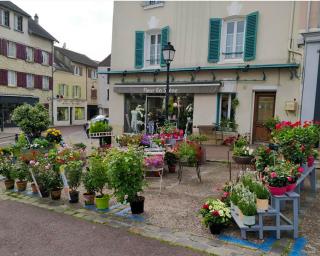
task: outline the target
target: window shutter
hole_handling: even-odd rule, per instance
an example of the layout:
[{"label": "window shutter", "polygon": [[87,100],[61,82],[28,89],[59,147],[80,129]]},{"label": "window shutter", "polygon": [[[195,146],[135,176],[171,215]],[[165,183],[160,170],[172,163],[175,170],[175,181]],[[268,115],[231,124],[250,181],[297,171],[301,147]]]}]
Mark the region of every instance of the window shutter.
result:
[{"label": "window shutter", "polygon": [[256,49],[257,33],[258,19],[259,13],[255,12],[248,15],[247,14],[246,21],[246,27],[245,40],[244,59],[246,61],[254,60],[256,55]]},{"label": "window shutter", "polygon": [[42,76],[40,75],[35,75],[34,79],[35,77],[35,88],[40,89],[42,89]]},{"label": "window shutter", "polygon": [[88,72],[88,78],[91,78],[91,69],[89,67]]},{"label": "window shutter", "polygon": [[169,27],[167,26],[168,27],[164,27],[161,31],[161,50],[160,54],[161,58],[160,56],[161,61],[160,64],[162,67],[166,66],[165,62],[163,58],[162,51],[163,47],[168,44],[169,38]]},{"label": "window shutter", "polygon": [[142,31],[136,31],[135,34],[135,68],[139,69],[143,67],[144,59],[144,32]]},{"label": "window shutter", "polygon": [[0,54],[6,56],[7,56],[7,44],[8,44],[7,40],[3,39],[1,40],[0,38]]},{"label": "window shutter", "polygon": [[0,69],[0,85],[8,85],[8,71],[3,69]]},{"label": "window shutter", "polygon": [[22,60],[26,60],[26,46],[21,44],[16,44],[16,50],[17,50],[16,54],[17,58]]},{"label": "window shutter", "polygon": [[217,62],[219,61],[220,55],[220,51],[221,31],[221,23],[222,23],[220,18],[212,18],[211,20],[210,18],[209,29],[209,37],[208,56],[208,62],[213,62],[211,63]]},{"label": "window shutter", "polygon": [[82,87],[78,86],[79,94],[79,98],[81,98],[81,88]]},{"label": "window shutter", "polygon": [[52,53],[48,53],[49,55],[49,65],[52,66],[53,64],[53,57]]}]

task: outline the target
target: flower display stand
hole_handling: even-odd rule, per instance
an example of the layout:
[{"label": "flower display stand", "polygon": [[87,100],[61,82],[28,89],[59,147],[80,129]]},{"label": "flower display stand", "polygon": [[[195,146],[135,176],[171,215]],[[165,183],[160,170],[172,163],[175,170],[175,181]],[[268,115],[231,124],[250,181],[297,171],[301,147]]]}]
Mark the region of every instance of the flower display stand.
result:
[{"label": "flower display stand", "polygon": [[[247,232],[259,232],[259,239],[264,239],[264,231],[276,231],[276,238],[280,240],[281,231],[288,231],[293,230],[293,237],[296,238],[298,237],[298,208],[299,194],[292,192],[288,192],[283,195],[279,196],[271,196],[271,205],[267,211],[257,210],[257,216],[258,222],[252,226],[248,226],[244,225],[237,212],[233,209],[231,210],[231,214],[236,223],[241,231],[241,239],[247,239]],[[293,204],[293,219],[291,220],[282,214],[280,210],[280,205],[282,201],[291,201]],[[271,216],[275,218],[275,225],[264,225],[264,216]]]},{"label": "flower display stand", "polygon": [[101,147],[103,143],[102,142],[103,138],[105,138],[110,137],[110,143],[111,141],[111,136],[112,138],[113,136],[112,132],[99,132],[97,133],[89,133],[90,140],[95,139],[99,139],[99,143],[100,147]]},{"label": "flower display stand", "polygon": [[[182,177],[183,167],[185,167],[189,166],[189,162],[187,161],[183,161],[179,160],[178,176],[179,184],[181,183]],[[201,178],[200,169],[200,165],[201,165],[200,161],[197,161],[195,166],[198,179],[200,183],[202,182]]]}]

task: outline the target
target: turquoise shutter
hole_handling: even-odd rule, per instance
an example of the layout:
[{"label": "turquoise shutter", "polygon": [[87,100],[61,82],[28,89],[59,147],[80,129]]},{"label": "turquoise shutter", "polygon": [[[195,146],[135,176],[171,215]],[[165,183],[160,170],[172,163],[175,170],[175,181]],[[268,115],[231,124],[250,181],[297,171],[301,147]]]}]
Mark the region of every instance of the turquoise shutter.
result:
[{"label": "turquoise shutter", "polygon": [[244,60],[247,61],[254,60],[256,55],[256,49],[257,33],[258,19],[259,13],[255,12],[248,15],[247,14],[246,21],[246,26],[245,41],[244,56]]},{"label": "turquoise shutter", "polygon": [[220,57],[220,52],[221,24],[222,23],[220,18],[212,18],[211,20],[210,18],[209,29],[209,37],[208,56],[208,62],[218,62]]},{"label": "turquoise shutter", "polygon": [[144,32],[142,31],[136,31],[135,34],[135,68],[139,69],[143,67],[144,59]]},{"label": "turquoise shutter", "polygon": [[161,60],[161,65],[162,67],[166,66],[166,64],[163,58],[162,51],[163,47],[168,44],[169,38],[169,27],[167,26],[168,27],[164,27],[161,31],[161,54],[160,52]]}]

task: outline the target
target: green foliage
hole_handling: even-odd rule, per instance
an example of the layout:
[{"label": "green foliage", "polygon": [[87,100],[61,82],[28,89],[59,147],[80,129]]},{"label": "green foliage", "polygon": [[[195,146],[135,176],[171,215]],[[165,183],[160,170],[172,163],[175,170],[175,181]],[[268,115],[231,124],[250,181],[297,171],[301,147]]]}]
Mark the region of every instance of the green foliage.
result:
[{"label": "green foliage", "polygon": [[270,131],[273,131],[275,129],[276,125],[280,123],[280,121],[279,117],[276,116],[276,117],[269,118],[263,125]]},{"label": "green foliage", "polygon": [[256,180],[255,176],[252,174],[248,172],[246,173],[242,176],[240,180],[244,186],[245,187],[251,192],[253,192],[254,188],[254,183]]},{"label": "green foliage", "polygon": [[200,214],[201,214],[203,218],[202,220],[203,224],[207,227],[211,224],[222,224],[227,225],[229,224],[231,220],[231,216],[230,209],[223,202],[218,199],[208,199],[205,203],[200,210]]},{"label": "green foliage", "polygon": [[100,156],[96,155],[98,156],[94,156],[89,159],[89,169],[91,180],[91,184],[90,186],[94,188],[94,190],[100,193],[100,196],[103,196],[103,190],[105,186],[108,182],[107,167],[103,160]]},{"label": "green foliage", "polygon": [[247,137],[245,136],[243,136],[239,135],[235,141],[234,143],[234,147],[240,148],[249,146],[249,142]]},{"label": "green foliage", "polygon": [[12,176],[14,179],[18,179],[19,181],[23,181],[27,180],[30,181],[32,180],[31,177],[29,170],[29,168],[27,164],[21,161],[17,161],[14,165],[12,169]]},{"label": "green foliage", "polygon": [[38,103],[34,106],[32,106],[28,104],[24,104],[20,106],[19,106],[14,110],[12,115],[12,119],[21,129],[24,133],[33,137],[39,137],[42,131],[45,131],[48,127],[50,123],[49,115],[48,111],[43,105]]},{"label": "green foliage", "polygon": [[179,143],[179,144],[177,148],[177,154],[180,160],[184,161],[188,161],[191,164],[196,162],[197,158],[197,153],[195,148],[191,143],[187,142],[183,141],[185,142]]},{"label": "green foliage", "polygon": [[32,144],[30,146],[31,148],[36,149],[48,149],[51,145],[51,144],[47,139],[43,138],[35,138],[32,142]]},{"label": "green foliage", "polygon": [[95,122],[92,122],[90,125],[90,130],[89,128],[90,133],[108,132],[110,132],[112,131],[112,127],[107,123],[104,121],[99,121]]},{"label": "green foliage", "polygon": [[159,133],[164,134],[171,134],[175,132],[176,130],[176,126],[168,121],[165,121],[164,125],[163,126],[158,129],[160,129]]},{"label": "green foliage", "polygon": [[269,169],[268,175],[266,178],[270,186],[275,187],[282,187],[287,186],[289,182],[288,177],[293,177],[291,178],[296,179],[299,174],[297,170],[298,170],[298,165],[293,164],[288,161],[279,161],[275,166],[271,166]]},{"label": "green foliage", "polygon": [[145,184],[144,178],[143,163],[143,152],[131,147],[127,151],[123,151],[119,149],[115,148],[111,149],[104,159],[103,163],[107,168],[111,187],[114,189],[114,193],[120,203],[127,197],[129,202],[134,201],[137,196],[138,196],[138,192],[142,191]]},{"label": "green foliage", "polygon": [[245,201],[247,200],[241,200],[238,205],[239,208],[243,214],[243,215],[248,216],[252,216],[256,215],[257,211],[257,210],[255,202]]},{"label": "green foliage", "polygon": [[191,141],[199,143],[203,142],[208,140],[208,137],[204,135],[197,134],[193,134],[189,136],[188,135],[188,139]]},{"label": "green foliage", "polygon": [[167,151],[165,154],[164,158],[165,162],[169,165],[167,166],[172,166],[176,165],[176,164],[178,160],[177,155],[175,153]]},{"label": "green foliage", "polygon": [[260,182],[254,182],[253,185],[253,191],[258,199],[269,199],[270,195],[270,193],[268,189],[267,189],[265,185]]},{"label": "green foliage", "polygon": [[81,183],[81,179],[83,166],[83,162],[81,161],[71,161],[67,163],[65,167],[66,177],[68,181],[68,184],[70,188],[72,191],[76,191],[78,187],[79,187]]},{"label": "green foliage", "polygon": [[93,194],[96,190],[96,188],[94,182],[93,176],[91,171],[88,169],[82,176],[82,181],[87,193]]},{"label": "green foliage", "polygon": [[14,178],[13,175],[13,170],[14,166],[12,162],[12,160],[10,156],[2,155],[0,153],[0,175],[4,176],[7,180],[10,180]]},{"label": "green foliage", "polygon": [[141,142],[143,136],[140,134],[124,134],[120,136],[117,136],[116,138],[116,142],[120,144],[121,146],[125,146],[132,145],[139,146]]},{"label": "green foliage", "polygon": [[86,149],[87,146],[83,143],[81,142],[82,143],[77,143],[73,144],[73,148],[78,149]]},{"label": "green foliage", "polygon": [[263,172],[267,166],[273,166],[277,161],[277,152],[269,150],[271,149],[263,145],[261,145],[256,149],[255,153],[256,163],[255,161],[256,168],[259,172]]},{"label": "green foliage", "polygon": [[18,137],[18,139],[15,145],[19,148],[28,148],[29,144],[29,143],[24,133],[20,133]]}]

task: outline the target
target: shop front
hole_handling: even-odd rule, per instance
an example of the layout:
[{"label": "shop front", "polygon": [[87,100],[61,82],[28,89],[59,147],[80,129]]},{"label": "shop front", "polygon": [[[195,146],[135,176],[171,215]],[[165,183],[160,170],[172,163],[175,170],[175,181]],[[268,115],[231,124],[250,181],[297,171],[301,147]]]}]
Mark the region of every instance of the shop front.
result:
[{"label": "shop front", "polygon": [[58,126],[79,125],[85,124],[87,120],[86,119],[86,111],[87,107],[86,102],[85,100],[78,100],[58,99],[54,99],[54,107],[53,105],[54,111],[54,125]]},{"label": "shop front", "polygon": [[[124,125],[123,123],[124,132],[137,133],[145,132],[149,134],[157,133],[159,127],[163,125],[166,119],[165,112],[165,91],[166,89],[164,84],[158,84],[134,85],[136,84],[127,85],[119,84],[114,87],[114,92],[124,95]],[[175,125],[180,129],[192,131],[193,116],[200,110],[194,108],[197,104],[197,98],[203,95],[210,95],[215,97],[221,83],[209,84],[176,84],[170,85],[169,110],[169,121]]]}]

